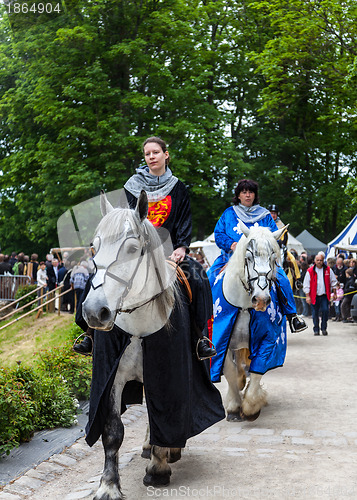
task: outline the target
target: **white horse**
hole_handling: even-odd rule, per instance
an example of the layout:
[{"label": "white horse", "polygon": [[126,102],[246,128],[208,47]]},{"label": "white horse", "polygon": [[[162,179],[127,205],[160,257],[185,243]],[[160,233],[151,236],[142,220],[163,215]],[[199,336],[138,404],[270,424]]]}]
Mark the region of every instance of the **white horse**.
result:
[{"label": "white horse", "polygon": [[[125,209],[113,209],[103,193],[101,197],[101,208],[103,217],[96,230],[93,242],[94,260],[96,271],[90,290],[82,306],[83,316],[90,327],[104,332],[96,332],[96,340],[100,335],[105,337],[114,325],[133,336],[121,357],[111,390],[104,426],[101,432],[105,455],[105,466],[95,500],[120,500],[124,498],[122,494],[118,469],[118,454],[124,435],[124,428],[120,417],[121,401],[124,387],[128,381],[144,382],[145,364],[142,345],[150,334],[160,335],[159,343],[166,334],[169,351],[171,343],[174,357],[176,352],[191,363],[201,363],[191,355],[191,338],[183,334],[183,329],[190,329],[190,318],[189,307],[176,280],[175,270],[166,261],[162,244],[156,230],[147,219],[148,205],[146,193],[142,191],[135,210]],[[144,479],[145,486],[161,486],[169,484],[171,471],[169,464],[181,458],[181,448],[169,448],[150,444],[148,439],[143,452],[151,450],[150,460]],[[180,415],[180,402],[174,413],[161,415],[167,425],[178,426],[176,415]],[[169,384],[170,377],[161,358],[157,360],[159,373],[162,383]],[[175,328],[172,317],[178,323],[179,337]],[[202,423],[197,433],[202,431],[206,424]],[[215,422],[225,416],[220,402],[222,414]],[[202,369],[204,365],[198,365],[198,372]],[[175,406],[176,392],[172,397]],[[159,414],[163,412],[159,403]],[[213,389],[220,397],[218,392],[211,383]],[[175,444],[183,441],[181,437]],[[149,411],[148,396],[147,392],[147,403]]]},{"label": "white horse", "polygon": [[250,367],[249,350],[249,326],[251,318],[249,309],[253,308],[257,311],[265,311],[271,302],[270,292],[276,273],[276,263],[280,261],[280,249],[277,241],[285,228],[272,232],[267,228],[258,226],[249,229],[241,221],[239,225],[244,235],[240,240],[225,270],[222,285],[222,291],[227,301],[234,306],[241,308],[233,327],[223,367],[223,373],[227,380],[229,388],[225,400],[228,421],[254,420],[259,416],[261,408],[266,404],[266,393],[261,385],[262,374],[256,373],[250,373],[250,381],[244,392],[242,392],[246,385],[246,369]]}]

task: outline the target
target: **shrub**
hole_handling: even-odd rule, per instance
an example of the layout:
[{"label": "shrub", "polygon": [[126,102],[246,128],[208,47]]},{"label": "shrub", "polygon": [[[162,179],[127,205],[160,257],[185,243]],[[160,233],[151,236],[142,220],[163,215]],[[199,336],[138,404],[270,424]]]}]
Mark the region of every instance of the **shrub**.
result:
[{"label": "shrub", "polygon": [[38,413],[36,421],[36,428],[40,430],[42,429],[58,427],[69,427],[76,422],[76,416],[78,405],[78,401],[73,397],[65,379],[61,375],[53,376],[48,375],[40,377],[41,382],[36,389],[36,397],[38,405]]},{"label": "shrub", "polygon": [[[15,300],[16,300],[22,297],[28,293],[37,289],[37,285],[22,285],[24,286],[20,286],[16,292],[15,296]],[[32,294],[25,298],[21,300],[18,304],[18,308],[19,308],[27,304],[36,298],[36,294],[32,292]],[[34,308],[37,304],[35,303],[31,305],[31,308]]]},{"label": "shrub", "polygon": [[34,362],[34,366],[30,368],[20,364],[14,369],[8,370],[0,368],[0,454],[9,454],[11,450],[22,442],[28,441],[36,430],[61,426],[68,427],[75,423],[78,404],[77,399],[88,399],[90,390],[92,361],[90,357],[79,356],[72,351],[73,340],[83,331],[73,324],[68,334],[69,339],[64,346],[40,351],[39,356]]},{"label": "shrub", "polygon": [[0,369],[0,454],[9,454],[12,448],[18,446],[21,442],[28,441],[36,430],[57,427],[68,427],[75,423],[78,404],[64,378],[58,374],[41,374],[30,368],[20,366],[12,370]]},{"label": "shrub", "polygon": [[35,429],[34,422],[34,418],[36,414],[36,405],[26,390],[25,384],[15,376],[13,372],[2,369],[0,369],[0,454],[4,453],[9,454],[12,448],[19,445],[22,441],[28,441],[31,437]]},{"label": "shrub", "polygon": [[40,351],[37,363],[38,368],[41,373],[53,376],[57,376],[61,375],[67,382],[69,389],[74,397],[80,400],[84,400],[89,398],[91,379],[92,361],[91,357],[80,356],[72,351],[72,342],[68,341],[64,346]]}]

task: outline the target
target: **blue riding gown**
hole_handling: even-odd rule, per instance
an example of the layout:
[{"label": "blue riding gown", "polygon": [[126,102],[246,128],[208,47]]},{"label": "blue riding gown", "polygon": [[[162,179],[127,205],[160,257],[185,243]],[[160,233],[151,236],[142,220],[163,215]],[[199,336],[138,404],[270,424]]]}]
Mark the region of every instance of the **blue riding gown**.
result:
[{"label": "blue riding gown", "polygon": [[[249,371],[262,374],[271,369],[283,365],[286,353],[286,314],[296,314],[296,308],[292,290],[288,279],[282,268],[278,266],[276,277],[282,293],[285,299],[284,303],[278,300],[277,289],[274,282],[271,289],[271,303],[265,312],[260,312],[250,309],[249,339],[250,357],[251,363]],[[227,302],[222,292],[222,284],[224,276],[224,271],[219,275],[221,269],[228,261],[232,254],[230,248],[233,242],[240,240],[242,233],[239,228],[239,218],[233,207],[229,207],[222,215],[215,228],[215,242],[221,249],[221,253],[207,272],[211,285],[214,307],[214,315],[212,339],[217,351],[217,355],[211,359],[211,378],[213,382],[219,382],[221,377],[225,358],[234,323],[239,313],[239,309]],[[262,218],[253,222],[244,222],[247,227],[260,226],[268,227],[273,231],[278,229],[269,212],[262,210]]]}]

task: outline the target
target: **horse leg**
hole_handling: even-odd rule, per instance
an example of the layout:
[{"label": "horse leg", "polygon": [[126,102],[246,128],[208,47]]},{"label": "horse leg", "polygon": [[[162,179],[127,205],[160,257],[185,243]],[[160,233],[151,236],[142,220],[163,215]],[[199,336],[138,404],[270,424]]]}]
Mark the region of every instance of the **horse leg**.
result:
[{"label": "horse leg", "polygon": [[124,498],[121,491],[118,467],[118,452],[123,440],[124,434],[124,426],[121,420],[120,413],[117,409],[115,403],[115,398],[111,396],[111,408],[102,433],[102,439],[105,455],[105,462],[103,474],[100,481],[100,485],[95,497],[94,500],[123,500]]},{"label": "horse leg", "polygon": [[266,392],[262,387],[260,382],[262,377],[262,374],[251,373],[250,377],[250,381],[244,395],[242,409],[244,415],[247,420],[252,421],[259,417],[260,411],[263,406],[267,404],[267,396]]},{"label": "horse leg", "polygon": [[[228,389],[225,400],[225,405],[227,413],[227,421],[242,421],[241,412],[242,401],[240,391],[244,388],[246,379],[244,369],[240,361],[239,350],[234,351],[229,349],[227,353],[223,371],[228,383]],[[233,351],[236,355],[234,362],[233,355]]]},{"label": "horse leg", "polygon": [[174,463],[180,460],[181,458],[181,448],[170,448],[169,450],[168,459],[168,463]]},{"label": "horse leg", "polygon": [[150,459],[151,455],[150,435],[150,430],[149,423],[147,426],[146,433],[142,449],[141,457],[146,459]]},{"label": "horse leg", "polygon": [[154,445],[151,450],[151,457],[150,462],[146,469],[146,474],[144,477],[143,482],[145,486],[167,486],[170,482],[171,470],[167,462],[168,462],[169,449],[167,448],[161,447]]},{"label": "horse leg", "polygon": [[118,453],[124,437],[124,426],[120,416],[122,393],[127,381],[132,380],[142,381],[142,352],[140,339],[137,340],[133,339],[121,358],[110,394],[108,415],[104,427],[102,435],[105,457],[104,469],[99,488],[94,500],[123,500],[124,497],[121,491],[118,464]]}]

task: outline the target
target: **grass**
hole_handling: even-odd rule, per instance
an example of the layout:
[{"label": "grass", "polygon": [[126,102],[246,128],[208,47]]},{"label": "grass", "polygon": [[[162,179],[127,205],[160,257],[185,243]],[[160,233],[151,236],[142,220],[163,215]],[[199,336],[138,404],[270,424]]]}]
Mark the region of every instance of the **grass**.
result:
[{"label": "grass", "polygon": [[[59,315],[57,313],[45,313],[38,319],[36,319],[36,313],[20,320],[12,325],[0,330],[0,366],[6,368],[12,368],[20,361],[28,366],[32,365],[37,352],[41,349],[62,346],[68,338],[68,332],[74,321],[74,315],[63,313]],[[1,328],[4,322],[0,322]]]}]

